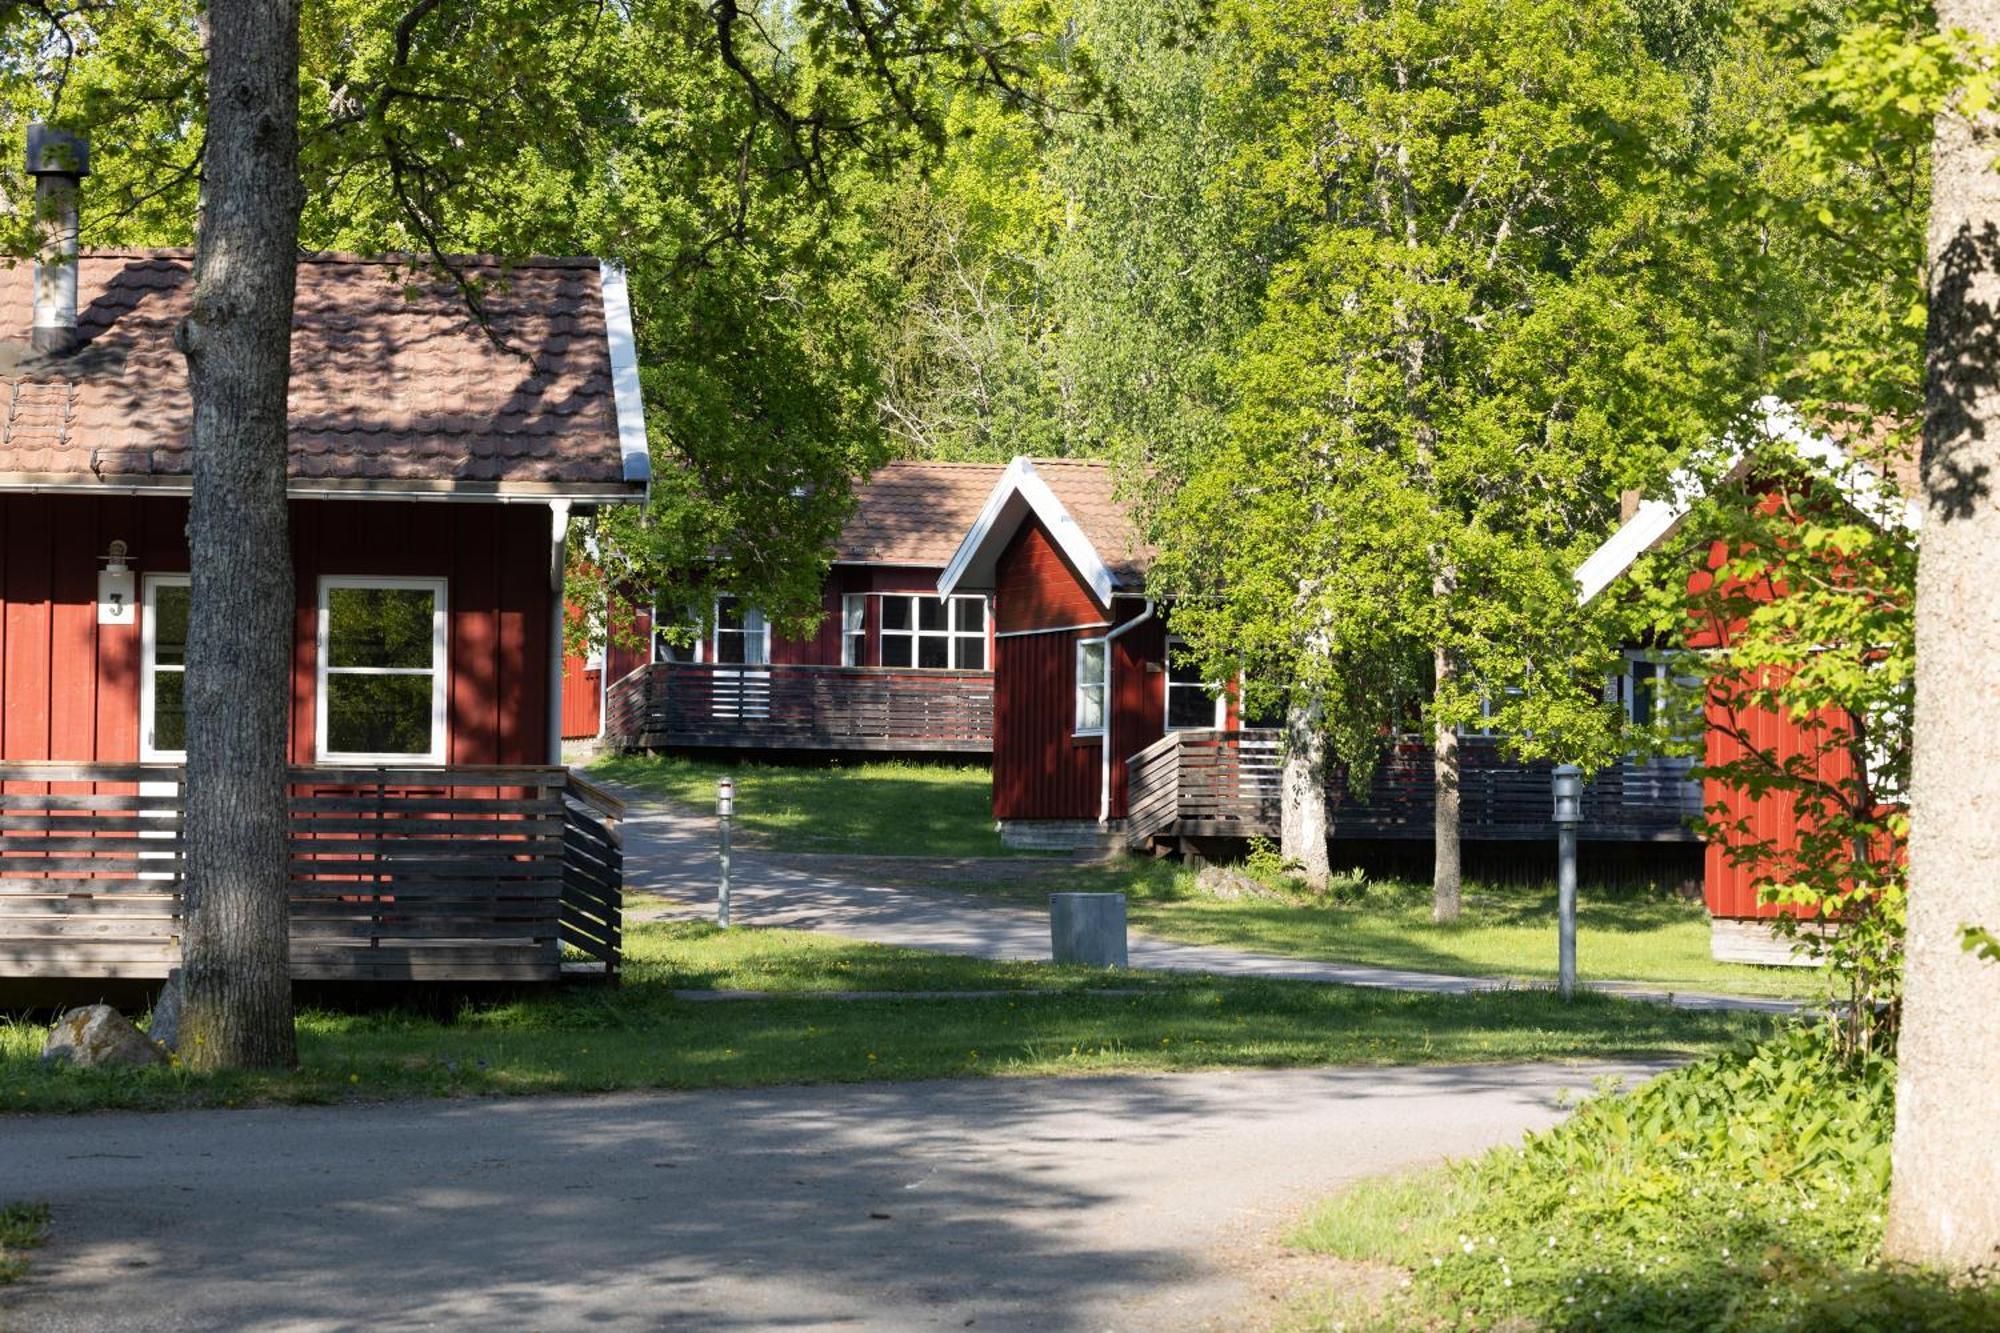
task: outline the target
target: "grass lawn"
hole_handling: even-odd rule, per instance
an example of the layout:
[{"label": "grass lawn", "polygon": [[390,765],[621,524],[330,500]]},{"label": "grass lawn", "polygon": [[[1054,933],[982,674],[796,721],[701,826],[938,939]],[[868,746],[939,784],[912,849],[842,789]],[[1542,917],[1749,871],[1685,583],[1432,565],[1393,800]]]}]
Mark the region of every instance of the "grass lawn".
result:
[{"label": "grass lawn", "polygon": [[[1461,920],[1444,926],[1430,921],[1430,886],[1395,880],[1347,881],[1330,897],[1221,898],[1200,890],[1192,873],[1172,863],[1156,862],[1107,867],[1080,866],[1022,881],[950,885],[1037,904],[1053,889],[1118,889],[1126,892],[1131,925],[1166,938],[1296,957],[1456,974],[1554,980],[1557,946],[1555,889],[1468,884]],[[1578,960],[1581,979],[1653,982],[1664,987],[1814,999],[1825,993],[1825,980],[1816,970],[1721,963],[1710,957],[1709,922],[1704,907],[1665,890],[1584,891],[1578,907]]]},{"label": "grass lawn", "polygon": [[718,776],[732,775],[737,793],[734,831],[748,845],[790,852],[928,856],[947,858],[1021,855],[1002,847],[991,816],[990,771],[987,767],[886,761],[815,766],[720,763],[670,755],[611,755],[591,764],[592,775],[670,799],[694,809],[713,813]]},{"label": "grass lawn", "polygon": [[[180,1069],[98,1072],[42,1067],[37,1055],[46,1029],[23,1023],[0,1029],[0,1109],[42,1111],[434,1096],[720,1087],[941,1077],[1359,1064],[1438,1064],[1702,1052],[1767,1027],[1752,1015],[1693,1013],[1594,997],[1566,1007],[1542,991],[1442,997],[1276,982],[1228,982],[944,957],[788,931],[651,923],[631,928],[625,983],[467,1007],[447,1022],[410,1013],[302,1014],[299,1071],[199,1076]],[[1018,991],[989,998],[827,999],[832,991]],[[774,999],[703,1002],[673,994],[691,988],[783,992]]]},{"label": "grass lawn", "polygon": [[15,1202],[0,1207],[0,1286],[8,1285],[24,1276],[28,1267],[25,1251],[40,1247],[45,1241],[50,1219],[50,1210],[45,1203]]}]

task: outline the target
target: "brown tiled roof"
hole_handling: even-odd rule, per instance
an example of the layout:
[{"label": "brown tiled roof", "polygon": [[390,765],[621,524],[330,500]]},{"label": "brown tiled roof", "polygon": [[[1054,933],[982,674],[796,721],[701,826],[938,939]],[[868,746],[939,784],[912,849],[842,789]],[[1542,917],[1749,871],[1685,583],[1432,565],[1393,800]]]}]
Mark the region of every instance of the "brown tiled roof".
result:
[{"label": "brown tiled roof", "polygon": [[[507,348],[498,347],[478,326],[458,289],[391,259],[304,255],[299,262],[292,351],[290,472],[296,483],[372,489],[503,486],[607,494],[625,485],[600,272],[595,259],[532,260],[503,271],[491,260],[464,260],[468,274],[492,282],[484,297],[491,325]],[[86,252],[80,263],[79,327],[86,346],[65,360],[24,359],[32,308],[32,266],[22,263],[0,274],[0,480],[183,484],[190,471],[191,408],[184,360],[172,342],[192,292],[192,257],[186,251]]]},{"label": "brown tiled roof", "polygon": [[845,563],[899,565],[944,568],[979,514],[1004,467],[995,463],[892,462],[879,469],[856,490],[857,507],[842,531],[834,558]]},{"label": "brown tiled roof", "polygon": [[1034,459],[1033,467],[1082,529],[1103,562],[1122,586],[1132,589],[1142,585],[1155,549],[1143,539],[1132,504],[1120,495],[1120,476],[1112,465],[1102,462],[1059,459]]}]

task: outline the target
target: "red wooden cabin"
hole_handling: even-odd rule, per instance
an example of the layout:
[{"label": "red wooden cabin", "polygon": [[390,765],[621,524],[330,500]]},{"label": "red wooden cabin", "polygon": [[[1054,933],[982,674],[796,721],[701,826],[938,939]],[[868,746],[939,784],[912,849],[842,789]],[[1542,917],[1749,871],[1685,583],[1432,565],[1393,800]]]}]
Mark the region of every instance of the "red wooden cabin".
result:
[{"label": "red wooden cabin", "polygon": [[1151,555],[1105,463],[1015,459],[998,477],[936,584],[941,595],[991,595],[995,607],[994,813],[1010,845],[1071,846],[1095,842],[1129,813],[1129,760],[1164,738],[1170,725],[1214,731],[1234,724],[1220,698],[1197,679],[1167,672],[1168,635],[1160,610],[1145,594],[1145,574]]},{"label": "red wooden cabin", "polygon": [[[538,979],[556,975],[559,936],[616,965],[616,864],[570,864],[561,822],[601,828],[559,763],[561,570],[568,517],[584,507],[642,501],[649,473],[623,276],[591,259],[532,260],[503,273],[488,261],[464,261],[488,289],[489,338],[452,284],[429,281],[397,261],[319,254],[300,259],[292,349],[290,490],[295,585],[291,753],[296,774],[294,969],[303,977]],[[160,977],[177,956],[178,794],[184,747],[191,399],[174,333],[192,294],[191,255],[159,250],[82,253],[71,347],[47,352],[30,340],[31,272],[23,265],[0,277],[0,858],[0,977]],[[339,893],[306,863],[331,848],[342,855]],[[489,834],[432,845],[472,812]],[[419,909],[427,894],[450,899],[453,929]],[[593,924],[573,912],[586,881],[601,900]],[[396,894],[366,901],[352,892],[359,880]],[[551,835],[546,866],[524,859]],[[44,852],[22,839],[63,832]]]},{"label": "red wooden cabin", "polygon": [[[1710,840],[1705,852],[1703,890],[1713,927],[1712,950],[1718,959],[1764,963],[1790,961],[1791,950],[1763,924],[1794,909],[1762,900],[1761,886],[1781,867],[1788,849],[1797,847],[1801,828],[1791,793],[1773,791],[1756,798],[1712,776],[1703,779],[1702,802],[1717,824],[1739,831]],[[1760,430],[1829,472],[1860,514],[1882,524],[1915,530],[1920,518],[1913,458],[1885,457],[1874,462],[1896,475],[1884,484],[1876,470],[1855,462],[1832,438],[1805,425],[1789,406],[1770,399],[1760,405]],[[1616,584],[1642,555],[1658,548],[1676,534],[1706,491],[1689,473],[1677,478],[1664,498],[1644,500],[1613,535],[1577,570],[1581,596],[1587,602]],[[1731,710],[1724,685],[1717,683],[1709,691],[1702,763],[1710,769],[1745,757],[1747,743],[1783,762],[1820,751],[1807,726],[1778,709]],[[1732,626],[1702,621],[1691,622],[1681,647],[1701,651],[1727,648]],[[1705,563],[1687,575],[1690,595],[1705,593],[1730,555],[1724,544],[1711,542]],[[1816,771],[1836,784],[1853,776],[1852,761],[1838,754],[1817,754]],[[1731,854],[1732,845],[1770,844],[1774,858],[1749,865]],[[1749,600],[1769,601],[1778,593],[1767,585],[1739,590]],[[1740,479],[1748,464],[1739,456],[1726,475]]]},{"label": "red wooden cabin", "polygon": [[[856,510],[842,529],[821,594],[822,617],[816,634],[799,640],[780,635],[757,607],[726,597],[708,611],[699,641],[683,646],[655,634],[651,657],[613,645],[603,675],[606,707],[592,732],[621,748],[983,755],[990,750],[994,642],[990,599],[980,592],[940,596],[937,578],[1002,468],[991,464],[893,462],[856,488]],[[588,690],[589,659],[570,658],[568,678]]]}]

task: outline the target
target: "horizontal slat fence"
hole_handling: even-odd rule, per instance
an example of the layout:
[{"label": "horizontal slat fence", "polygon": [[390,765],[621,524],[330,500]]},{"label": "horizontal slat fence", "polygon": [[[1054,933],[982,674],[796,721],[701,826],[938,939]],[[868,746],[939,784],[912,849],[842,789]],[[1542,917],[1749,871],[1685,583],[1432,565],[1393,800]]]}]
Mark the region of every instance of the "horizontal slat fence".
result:
[{"label": "horizontal slat fence", "polygon": [[[566,945],[614,973],[619,964],[621,871],[617,801],[558,766],[421,769],[304,767],[291,770],[288,872],[293,976],[303,980],[412,981],[538,981],[558,978]],[[0,764],[0,977],[159,978],[178,962],[182,931],[182,773],[178,766]]]},{"label": "horizontal slat fence", "polygon": [[797,665],[744,666],[661,662],[640,668],[610,687],[606,737],[622,748],[698,747],[987,753],[992,747],[993,690],[991,673]]},{"label": "horizontal slat fence", "polygon": [[[1276,730],[1172,732],[1128,760],[1128,839],[1138,845],[1158,836],[1269,837],[1279,833],[1281,747]],[[1688,821],[1702,812],[1700,786],[1674,761],[1624,760],[1601,771],[1585,787],[1581,838],[1608,841],[1694,841]],[[1466,840],[1528,840],[1552,837],[1551,764],[1506,759],[1492,740],[1466,737],[1460,748],[1461,829]],[[1328,782],[1335,838],[1429,839],[1433,834],[1435,791],[1430,747],[1408,744],[1394,747],[1377,768],[1366,803],[1353,798],[1340,774]]]}]

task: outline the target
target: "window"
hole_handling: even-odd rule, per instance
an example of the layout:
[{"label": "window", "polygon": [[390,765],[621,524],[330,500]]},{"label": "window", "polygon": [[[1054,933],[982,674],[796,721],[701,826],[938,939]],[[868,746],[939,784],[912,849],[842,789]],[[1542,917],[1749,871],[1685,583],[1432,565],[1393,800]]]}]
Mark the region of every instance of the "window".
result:
[{"label": "window", "polygon": [[1075,670],[1075,734],[1080,735],[1103,735],[1105,727],[1108,667],[1108,645],[1104,638],[1078,640],[1076,647]]},{"label": "window", "polygon": [[760,609],[744,606],[737,597],[725,596],[716,600],[712,661],[721,664],[744,665],[765,665],[770,660],[770,634],[768,621]]},{"label": "window", "polygon": [[186,721],[184,701],[186,646],[190,604],[189,580],[186,575],[151,576],[145,583],[143,610],[141,697],[141,760],[146,761],[185,761]]},{"label": "window", "polygon": [[978,596],[939,597],[914,595],[890,595],[882,597],[881,662],[882,666],[928,669],[984,670],[986,666],[987,610],[985,598]]},{"label": "window", "polygon": [[866,665],[866,594],[845,594],[842,599],[842,665],[850,667]]},{"label": "window", "polygon": [[1182,640],[1170,637],[1167,644],[1167,659],[1165,716],[1167,730],[1200,729],[1220,729],[1226,726],[1226,703],[1218,690],[1204,679]]},{"label": "window", "polygon": [[1664,675],[1660,664],[1637,655],[1628,654],[1623,689],[1623,699],[1628,717],[1637,726],[1650,726],[1659,709],[1659,688]]},{"label": "window", "polygon": [[421,579],[322,579],[319,613],[317,747],[321,760],[350,762],[445,761],[445,581]]}]

